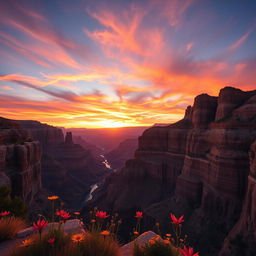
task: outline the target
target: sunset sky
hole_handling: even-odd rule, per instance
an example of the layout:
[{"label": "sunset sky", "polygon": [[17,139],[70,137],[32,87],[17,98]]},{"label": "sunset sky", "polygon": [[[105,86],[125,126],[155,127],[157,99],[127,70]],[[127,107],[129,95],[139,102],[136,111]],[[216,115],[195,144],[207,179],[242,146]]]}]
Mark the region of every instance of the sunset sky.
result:
[{"label": "sunset sky", "polygon": [[195,96],[201,93],[217,95],[220,88],[227,86],[233,86],[246,90],[256,89],[256,0],[166,0],[109,1],[34,0],[0,0],[0,116],[13,119],[32,119],[58,126],[73,127],[99,127],[144,126],[156,123],[171,123],[183,117],[185,106],[192,104]]}]

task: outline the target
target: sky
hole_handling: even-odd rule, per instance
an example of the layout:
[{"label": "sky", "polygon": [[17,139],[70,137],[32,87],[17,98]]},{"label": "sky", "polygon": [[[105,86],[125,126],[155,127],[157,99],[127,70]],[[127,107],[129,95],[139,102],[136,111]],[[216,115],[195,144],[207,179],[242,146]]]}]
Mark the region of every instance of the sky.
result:
[{"label": "sky", "polygon": [[256,90],[256,1],[252,0],[126,0],[100,0],[89,1],[83,0],[0,0],[0,116],[13,119],[23,119],[36,120],[57,126],[99,128],[104,127],[149,126],[155,123],[172,123],[182,118],[186,107],[192,104],[195,96],[204,92],[217,97],[220,89],[226,86],[232,86],[245,90]]}]

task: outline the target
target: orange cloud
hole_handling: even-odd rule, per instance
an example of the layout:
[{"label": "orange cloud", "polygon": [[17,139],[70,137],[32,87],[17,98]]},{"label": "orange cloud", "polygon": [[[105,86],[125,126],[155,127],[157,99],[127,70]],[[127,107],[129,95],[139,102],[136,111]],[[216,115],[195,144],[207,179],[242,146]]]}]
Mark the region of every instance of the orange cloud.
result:
[{"label": "orange cloud", "polygon": [[[22,72],[11,71],[6,75],[0,73],[0,114],[6,117],[17,119],[23,119],[32,118],[58,126],[75,127],[129,126],[150,125],[156,123],[170,123],[182,118],[186,106],[193,103],[193,98],[198,94],[207,92],[212,95],[217,95],[219,89],[227,85],[237,85],[244,89],[255,89],[255,76],[256,62],[255,58],[233,62],[229,61],[229,57],[250,37],[251,29],[227,49],[220,51],[221,55],[214,58],[200,58],[194,54],[194,49],[201,46],[200,42],[190,38],[179,44],[175,43],[176,33],[184,24],[184,15],[193,2],[189,0],[152,0],[147,2],[147,6],[142,6],[139,1],[132,5],[128,4],[126,9],[115,9],[111,6],[87,9],[91,19],[95,21],[97,26],[81,27],[83,43],[77,42],[74,38],[66,36],[56,29],[50,21],[36,10],[29,9],[14,1],[9,6],[5,0],[0,3],[1,13],[0,21],[10,29],[22,35],[17,38],[14,33],[0,31],[0,41],[4,47],[0,49],[0,54],[8,60],[8,66],[12,62]],[[20,63],[27,59],[40,67],[36,70],[28,68],[26,73]],[[10,90],[12,87],[24,93],[24,98],[16,96],[16,90]],[[194,28],[189,25],[188,30],[192,32]]]}]

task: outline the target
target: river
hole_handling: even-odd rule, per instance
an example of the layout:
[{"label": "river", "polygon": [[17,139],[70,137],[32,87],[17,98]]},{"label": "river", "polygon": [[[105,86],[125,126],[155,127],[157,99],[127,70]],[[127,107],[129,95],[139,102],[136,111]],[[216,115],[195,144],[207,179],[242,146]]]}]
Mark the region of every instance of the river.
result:
[{"label": "river", "polygon": [[[90,201],[91,199],[92,201],[93,195],[92,196],[93,193],[98,187],[99,186],[97,182],[96,184],[91,185],[90,189],[91,188],[89,195],[88,195],[86,200],[84,201],[86,202]],[[104,158],[103,159],[102,163],[104,164],[106,168],[110,170],[112,169],[111,166],[108,161],[105,157],[104,155],[100,155],[100,157]]]}]

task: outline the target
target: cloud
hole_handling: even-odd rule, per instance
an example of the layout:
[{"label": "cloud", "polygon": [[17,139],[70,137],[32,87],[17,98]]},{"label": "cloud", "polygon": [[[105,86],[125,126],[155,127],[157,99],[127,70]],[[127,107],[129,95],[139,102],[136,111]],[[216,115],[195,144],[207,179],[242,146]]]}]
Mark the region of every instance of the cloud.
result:
[{"label": "cloud", "polygon": [[250,30],[248,31],[235,42],[228,48],[232,51],[233,51],[237,49],[242,45],[243,45],[249,36],[252,32],[252,30]]},{"label": "cloud", "polygon": [[[55,125],[81,127],[152,125],[154,123],[171,123],[183,117],[185,107],[193,102],[194,95],[207,92],[212,95],[217,95],[220,88],[230,84],[248,90],[255,88],[255,55],[250,59],[240,59],[232,62],[230,58],[250,37],[253,30],[249,30],[228,48],[226,42],[223,47],[218,48],[218,53],[211,57],[211,47],[225,39],[227,25],[217,29],[205,40],[200,18],[193,22],[186,22],[186,14],[194,2],[187,0],[154,0],[143,2],[127,2],[121,5],[111,3],[107,5],[99,4],[84,7],[81,3],[80,9],[84,11],[83,21],[74,14],[74,20],[70,21],[69,26],[79,20],[81,34],[75,36],[62,25],[62,29],[57,29],[55,22],[36,1],[32,6],[11,1],[0,1],[0,21],[5,29],[0,31],[0,56],[6,59],[5,74],[0,75],[0,114],[10,118],[25,119],[32,118]],[[196,30],[200,30],[200,37],[193,35]],[[19,93],[21,89],[24,96],[20,97]],[[196,26],[200,20],[200,29]]]},{"label": "cloud", "polygon": [[80,70],[84,69],[77,59],[88,60],[96,60],[97,56],[93,54],[91,49],[87,45],[76,42],[63,34],[53,26],[47,18],[37,11],[23,5],[17,1],[9,0],[11,1],[0,1],[0,22],[20,32],[28,37],[26,40],[22,41],[20,36],[18,40],[3,32],[1,32],[2,41],[6,46],[24,56],[35,63],[46,67],[50,67],[49,63],[56,65],[61,65]]}]

